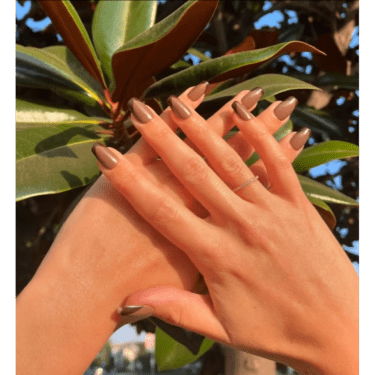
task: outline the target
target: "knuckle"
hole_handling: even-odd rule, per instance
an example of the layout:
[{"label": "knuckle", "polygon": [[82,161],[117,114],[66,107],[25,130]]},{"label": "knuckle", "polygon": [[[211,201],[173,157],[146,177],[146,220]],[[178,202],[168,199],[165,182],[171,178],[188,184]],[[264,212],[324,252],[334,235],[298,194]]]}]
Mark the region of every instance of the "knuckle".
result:
[{"label": "knuckle", "polygon": [[155,126],[149,126],[148,129],[148,137],[158,139],[167,137],[170,134],[171,130],[168,126],[165,126],[158,124]]},{"label": "knuckle", "polygon": [[289,170],[291,167],[291,163],[287,156],[283,154],[280,154],[277,159],[277,164],[279,169],[285,170]]},{"label": "knuckle", "polygon": [[204,161],[195,157],[190,159],[185,163],[183,170],[183,178],[188,182],[193,184],[197,184],[201,183],[207,179],[208,175],[208,169],[207,165],[205,165]]},{"label": "knuckle", "polygon": [[176,208],[172,203],[171,201],[164,199],[162,199],[156,207],[156,208],[151,216],[151,220],[159,225],[163,225],[161,226],[167,225],[176,221],[178,216]]},{"label": "knuckle", "polygon": [[142,176],[141,172],[136,168],[127,168],[125,173],[122,174],[120,179],[117,182],[118,187],[123,191],[127,191],[131,183],[132,184],[137,183],[141,180]]},{"label": "knuckle", "polygon": [[221,161],[222,168],[225,172],[233,174],[237,174],[242,171],[243,167],[243,161],[234,155],[232,154],[223,158],[222,163]]},{"label": "knuckle", "polygon": [[254,132],[254,137],[257,142],[263,142],[267,140],[267,138],[271,136],[268,131],[265,127],[258,127],[256,132]]}]

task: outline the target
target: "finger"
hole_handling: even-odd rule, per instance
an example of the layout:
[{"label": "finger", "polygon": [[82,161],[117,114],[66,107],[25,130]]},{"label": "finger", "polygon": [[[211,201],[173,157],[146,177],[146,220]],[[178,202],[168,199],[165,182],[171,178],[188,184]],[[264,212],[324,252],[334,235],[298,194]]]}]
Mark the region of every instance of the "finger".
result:
[{"label": "finger", "polygon": [[[307,128],[303,128],[298,132],[292,132],[285,136],[279,143],[279,144],[283,149],[289,161],[293,162],[296,158],[302,151],[304,146],[309,138],[311,134],[311,130]],[[261,183],[272,191],[270,180],[269,180],[266,168],[262,160],[258,159],[250,168],[254,175],[258,175]]]},{"label": "finger", "polygon": [[[172,96],[167,100],[172,110],[172,119],[198,148],[207,159],[209,164],[221,179],[232,189],[241,185],[245,182],[254,179],[254,175],[238,154],[217,133],[208,127],[205,119],[200,116],[197,112],[180,101],[177,97]],[[265,190],[258,181],[254,181],[249,189],[255,198]],[[242,196],[242,189],[239,195]]]},{"label": "finger", "polygon": [[[135,293],[127,298],[126,303],[125,310],[127,306],[147,306],[154,310],[152,315],[166,322],[200,334],[217,342],[229,343],[229,338],[225,330],[215,314],[214,308],[211,299],[209,295],[201,295],[170,287],[157,287],[140,291]],[[134,316],[134,313],[130,315]]]},{"label": "finger", "polygon": [[[298,102],[295,98],[289,98],[283,102],[279,101],[275,102],[268,106],[268,108],[259,114],[257,117],[265,126],[272,135],[282,126],[289,120],[290,115],[294,109]],[[240,131],[233,136],[227,139],[227,143],[233,147],[239,154],[244,161],[250,158],[254,152],[254,147],[248,143],[246,139]],[[248,110],[250,109],[245,106]]]},{"label": "finger", "polygon": [[[157,155],[150,145],[142,138],[127,152],[129,158],[134,164],[142,165],[146,165],[157,158]],[[192,108],[197,108],[204,98],[206,90],[209,82],[205,81],[195,87],[191,87],[184,91],[179,97],[183,101],[189,104]],[[171,109],[167,107],[160,116],[171,128],[174,132],[177,128],[176,126],[170,118]]]},{"label": "finger", "polygon": [[[210,128],[221,137],[225,136],[235,125],[233,121],[232,113],[233,111],[231,106],[234,101],[240,101],[250,112],[254,109],[264,93],[264,89],[257,87],[250,91],[246,90],[239,92],[235,97],[230,100],[213,115],[207,120],[207,126]],[[197,146],[188,138],[185,141],[189,146],[199,154],[202,154]],[[189,105],[190,104],[182,100],[185,104]],[[196,109],[196,107],[189,106]]]},{"label": "finger", "polygon": [[233,116],[237,125],[248,141],[252,144],[264,163],[266,167],[270,182],[273,187],[273,191],[281,195],[288,196],[289,199],[294,199],[295,196],[301,189],[300,183],[291,163],[283,149],[272,135],[268,131],[264,124],[248,112],[241,103],[235,102],[233,106],[234,111]]},{"label": "finger", "polygon": [[[98,143],[93,146],[93,152],[98,161],[99,168],[115,189],[121,193],[141,216],[165,237],[169,240],[176,246],[186,252],[198,269],[200,264],[210,257],[210,249],[212,252],[212,240],[221,237],[219,229],[206,221],[198,217],[183,205],[172,197],[153,181],[149,178],[147,171],[144,167],[136,165],[129,161],[126,156],[114,149],[108,148]],[[170,128],[165,124],[173,135],[174,134]],[[185,147],[187,146],[180,140]]]},{"label": "finger", "polygon": [[234,202],[240,203],[240,199],[228,189],[228,187],[212,170],[203,159],[176,135],[169,127],[150,107],[135,99],[131,99],[129,105],[133,112],[131,118],[135,127],[139,130],[144,138],[155,150],[174,175],[189,192],[209,211],[211,215],[225,212],[226,217],[237,216]]}]

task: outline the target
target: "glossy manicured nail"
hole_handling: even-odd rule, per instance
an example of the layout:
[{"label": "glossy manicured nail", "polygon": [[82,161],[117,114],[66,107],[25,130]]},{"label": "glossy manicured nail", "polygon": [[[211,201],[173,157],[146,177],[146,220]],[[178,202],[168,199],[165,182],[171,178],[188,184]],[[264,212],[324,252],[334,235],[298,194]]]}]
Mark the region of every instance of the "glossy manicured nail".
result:
[{"label": "glossy manicured nail", "polygon": [[209,82],[205,81],[196,86],[191,90],[187,96],[188,96],[190,100],[195,101],[201,98],[206,92]]},{"label": "glossy manicured nail", "polygon": [[251,119],[252,117],[252,116],[247,110],[240,102],[236,101],[234,103],[233,101],[232,107],[236,113],[241,119],[246,121]]},{"label": "glossy manicured nail", "polygon": [[187,119],[191,114],[189,110],[181,100],[180,100],[176,97],[172,95],[167,100],[168,103],[172,110],[182,119]]},{"label": "glossy manicured nail", "polygon": [[117,157],[113,154],[111,150],[104,146],[99,143],[95,143],[92,148],[92,151],[95,156],[105,168],[110,169],[114,168],[117,164],[118,162]]},{"label": "glossy manicured nail", "polygon": [[298,104],[298,100],[294,97],[291,96],[278,105],[274,110],[274,113],[277,118],[281,121],[285,120],[293,111],[297,105]]},{"label": "glossy manicured nail", "polygon": [[148,306],[141,305],[139,306],[125,306],[121,308],[121,306],[118,310],[118,313],[122,316],[131,317],[135,317],[144,319],[149,317],[153,315],[154,311],[154,309]]},{"label": "glossy manicured nail", "polygon": [[128,105],[133,114],[137,119],[139,121],[142,123],[146,123],[152,120],[153,116],[153,115],[149,108],[143,103],[137,99],[133,98],[129,100]]},{"label": "glossy manicured nail", "polygon": [[305,145],[311,134],[311,130],[309,128],[305,127],[298,132],[294,135],[290,141],[291,146],[296,150],[296,151],[300,149]]},{"label": "glossy manicured nail", "polygon": [[262,88],[258,87],[252,90],[241,99],[242,104],[248,109],[252,108],[260,99],[263,95],[264,94],[264,90]]}]

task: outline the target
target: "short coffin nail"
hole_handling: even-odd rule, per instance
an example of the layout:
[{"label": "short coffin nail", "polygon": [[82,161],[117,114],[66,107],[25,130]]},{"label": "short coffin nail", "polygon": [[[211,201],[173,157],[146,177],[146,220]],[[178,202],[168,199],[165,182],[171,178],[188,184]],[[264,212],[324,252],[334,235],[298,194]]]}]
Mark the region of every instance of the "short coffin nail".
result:
[{"label": "short coffin nail", "polygon": [[117,165],[118,161],[116,157],[107,147],[102,145],[98,143],[95,143],[92,148],[92,151],[95,156],[104,167],[108,169],[112,169],[113,168]]},{"label": "short coffin nail", "polygon": [[145,104],[135,98],[129,99],[128,106],[134,115],[137,119],[139,121],[142,123],[146,123],[152,120],[153,116],[151,111],[149,109]]},{"label": "short coffin nail", "polygon": [[206,93],[209,83],[210,82],[204,81],[195,87],[189,92],[188,96],[190,100],[195,101],[199,99]]},{"label": "short coffin nail", "polygon": [[297,105],[298,104],[298,100],[294,97],[291,96],[285,100],[276,107],[274,111],[275,116],[281,121],[285,120],[293,111]]},{"label": "short coffin nail", "polygon": [[181,100],[180,100],[176,97],[172,95],[167,100],[168,103],[172,110],[182,119],[187,119],[191,114],[189,110]]},{"label": "short coffin nail", "polygon": [[140,305],[141,306],[123,306],[125,307],[119,309],[119,313],[121,316],[134,317],[146,318],[153,315],[154,311],[154,309],[148,306],[144,306]]},{"label": "short coffin nail", "polygon": [[263,95],[264,94],[264,90],[262,88],[258,87],[252,90],[241,99],[242,104],[248,109],[252,108],[260,99]]},{"label": "short coffin nail", "polygon": [[311,134],[311,130],[309,128],[305,127],[306,128],[303,128],[298,132],[294,135],[290,141],[290,143],[293,149],[297,151],[298,150],[302,148],[305,145]]},{"label": "short coffin nail", "polygon": [[242,120],[246,121],[251,119],[252,117],[251,115],[247,110],[240,102],[236,101],[232,104],[232,107],[236,113]]}]

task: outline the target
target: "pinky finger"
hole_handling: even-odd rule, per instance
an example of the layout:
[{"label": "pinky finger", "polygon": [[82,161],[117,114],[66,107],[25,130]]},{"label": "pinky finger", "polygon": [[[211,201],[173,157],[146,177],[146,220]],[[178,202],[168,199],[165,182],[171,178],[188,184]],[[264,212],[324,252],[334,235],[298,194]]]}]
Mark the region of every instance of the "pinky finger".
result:
[{"label": "pinky finger", "polygon": [[[286,155],[290,162],[293,162],[296,158],[302,151],[311,134],[311,130],[306,127],[297,132],[292,132],[285,136],[279,143],[283,149]],[[258,159],[250,168],[254,175],[258,175],[261,183],[267,188],[272,191],[272,187],[270,186],[270,182],[268,176],[267,170],[262,160]]]}]

